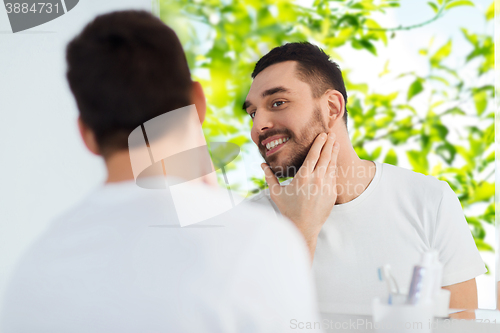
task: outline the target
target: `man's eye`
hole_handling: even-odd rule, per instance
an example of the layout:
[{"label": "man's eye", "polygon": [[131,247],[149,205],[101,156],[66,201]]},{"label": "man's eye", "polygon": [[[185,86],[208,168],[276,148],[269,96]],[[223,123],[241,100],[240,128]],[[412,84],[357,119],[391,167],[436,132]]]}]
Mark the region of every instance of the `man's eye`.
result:
[{"label": "man's eye", "polygon": [[255,116],[255,112],[251,112],[250,115],[251,118],[253,119]]},{"label": "man's eye", "polygon": [[273,107],[277,107],[282,105],[286,102],[282,101],[277,101],[272,104]]}]

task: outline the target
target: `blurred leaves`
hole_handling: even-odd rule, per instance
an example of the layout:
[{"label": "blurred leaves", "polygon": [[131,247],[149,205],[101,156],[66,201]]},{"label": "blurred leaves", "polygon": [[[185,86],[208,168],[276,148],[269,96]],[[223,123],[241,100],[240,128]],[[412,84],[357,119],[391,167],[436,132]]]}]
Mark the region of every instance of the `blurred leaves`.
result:
[{"label": "blurred leaves", "polygon": [[410,86],[408,90],[407,97],[407,101],[409,101],[416,95],[422,92],[424,88],[423,85],[423,81],[421,78],[417,78]]},{"label": "blurred leaves", "polygon": [[448,1],[448,3],[445,7],[445,9],[450,9],[454,7],[461,6],[474,6],[474,4],[472,1],[468,0],[458,0],[454,1]]},{"label": "blurred leaves", "polygon": [[490,20],[494,18],[495,12],[495,4],[493,1],[488,8],[485,14],[486,20]]},{"label": "blurred leaves", "polygon": [[446,44],[441,47],[430,59],[430,61],[431,65],[435,67],[439,66],[442,60],[450,55],[452,47],[452,43],[450,39]]}]

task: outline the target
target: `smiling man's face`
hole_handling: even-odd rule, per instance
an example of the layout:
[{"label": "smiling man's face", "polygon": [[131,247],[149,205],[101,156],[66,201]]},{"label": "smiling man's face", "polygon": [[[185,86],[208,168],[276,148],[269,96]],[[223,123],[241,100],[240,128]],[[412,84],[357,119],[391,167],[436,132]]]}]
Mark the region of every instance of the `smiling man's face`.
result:
[{"label": "smiling man's face", "polygon": [[282,177],[289,177],[294,176],[302,165],[316,136],[323,132],[328,132],[325,117],[320,107],[319,99],[314,99],[310,85],[298,78],[296,70],[297,63],[293,61],[286,61],[269,66],[257,75],[252,84],[244,106],[247,112],[253,119],[251,134],[252,139],[257,146],[262,156],[277,176]]}]

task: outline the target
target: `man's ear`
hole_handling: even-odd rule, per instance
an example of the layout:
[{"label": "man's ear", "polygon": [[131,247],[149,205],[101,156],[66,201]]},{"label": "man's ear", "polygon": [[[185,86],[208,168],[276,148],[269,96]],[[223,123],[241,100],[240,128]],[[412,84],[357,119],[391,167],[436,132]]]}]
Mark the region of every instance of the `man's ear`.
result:
[{"label": "man's ear", "polygon": [[84,123],[81,119],[82,118],[78,117],[78,126],[82,140],[83,140],[85,145],[90,152],[96,155],[101,155],[99,149],[99,147],[95,138],[95,136],[91,129],[86,125]]},{"label": "man's ear", "polygon": [[343,120],[344,113],[345,103],[343,95],[339,91],[335,90],[329,90],[325,93],[326,97],[328,106],[328,127],[331,128],[337,120]]},{"label": "man's ear", "polygon": [[195,81],[193,81],[192,92],[192,100],[196,107],[200,121],[201,125],[203,123],[205,118],[206,112],[206,101],[202,86],[199,82]]}]

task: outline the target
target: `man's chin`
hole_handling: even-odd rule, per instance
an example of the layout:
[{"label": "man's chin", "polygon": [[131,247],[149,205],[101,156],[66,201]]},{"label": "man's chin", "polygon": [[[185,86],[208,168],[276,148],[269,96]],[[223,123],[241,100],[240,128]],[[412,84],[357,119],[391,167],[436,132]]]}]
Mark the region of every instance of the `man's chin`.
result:
[{"label": "man's chin", "polygon": [[286,165],[280,165],[271,164],[270,163],[271,169],[274,173],[276,177],[280,178],[287,177],[294,177],[297,172],[296,168],[294,166]]},{"label": "man's chin", "polygon": [[294,177],[298,172],[299,167],[296,165],[302,165],[302,163],[297,163],[295,162],[303,161],[305,157],[300,156],[298,159],[297,156],[293,156],[285,155],[286,151],[279,151],[268,157],[263,156],[265,161],[271,168],[276,177],[280,178],[287,177]]}]

